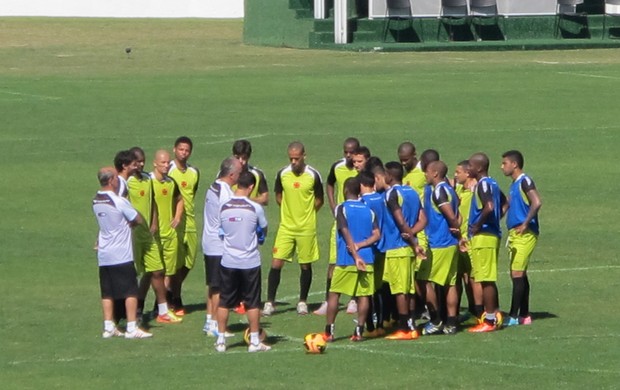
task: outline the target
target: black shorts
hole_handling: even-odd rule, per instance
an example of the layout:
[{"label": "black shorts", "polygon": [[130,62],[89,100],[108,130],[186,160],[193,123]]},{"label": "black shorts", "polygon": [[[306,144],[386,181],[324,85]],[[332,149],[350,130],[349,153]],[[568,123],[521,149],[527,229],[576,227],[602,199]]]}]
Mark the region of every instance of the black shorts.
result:
[{"label": "black shorts", "polygon": [[206,285],[212,289],[219,290],[221,287],[221,262],[222,256],[214,256],[204,255],[205,269],[205,277]]},{"label": "black shorts", "polygon": [[256,309],[260,307],[261,287],[261,266],[250,269],[243,269],[227,268],[222,265],[221,270],[222,283],[220,290],[220,302],[219,306],[223,308],[231,309],[235,307],[242,301],[247,309]]},{"label": "black shorts", "polygon": [[99,266],[99,274],[101,294],[101,299],[124,299],[130,297],[138,297],[138,291],[137,274],[133,262],[123,263],[123,264],[108,266]]}]

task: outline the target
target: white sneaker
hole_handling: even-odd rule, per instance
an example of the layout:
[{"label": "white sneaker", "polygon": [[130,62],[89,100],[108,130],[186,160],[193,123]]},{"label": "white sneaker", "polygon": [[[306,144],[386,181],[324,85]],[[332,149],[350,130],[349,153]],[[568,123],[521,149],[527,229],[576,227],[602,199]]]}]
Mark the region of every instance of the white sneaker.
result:
[{"label": "white sneaker", "polygon": [[137,329],[133,332],[126,332],[124,336],[127,339],[135,339],[150,338],[154,335],[139,328],[135,328]]},{"label": "white sneaker", "polygon": [[262,343],[256,344],[258,345],[250,344],[248,347],[248,352],[252,353],[254,352],[258,352],[269,351],[271,348],[272,347]]},{"label": "white sneaker", "polygon": [[327,314],[327,303],[328,302],[324,301],[319,308],[314,311],[313,310],[313,314],[318,315],[322,315],[322,316]]},{"label": "white sneaker", "polygon": [[353,314],[357,313],[358,310],[357,303],[354,299],[351,299],[348,304],[347,307],[346,313],[349,314]]},{"label": "white sneaker", "polygon": [[109,331],[104,330],[103,334],[102,332],[102,336],[105,340],[106,339],[114,337],[123,337],[125,334],[119,330],[117,329],[119,328],[114,327],[113,330]]},{"label": "white sneaker", "polygon": [[297,311],[298,315],[307,315],[308,313],[308,307],[306,303],[307,302],[298,302],[297,307]]},{"label": "white sneaker", "polygon": [[216,321],[210,320],[211,321],[206,321],[204,327],[203,326],[203,331],[207,336],[212,337],[217,337],[218,333],[217,329],[218,329]]},{"label": "white sneaker", "polygon": [[270,316],[274,313],[275,309],[274,305],[270,302],[265,302],[262,313],[263,316]]},{"label": "white sneaker", "polygon": [[216,351],[219,352],[225,352],[227,348],[226,345],[227,344],[222,343],[220,344],[216,343],[215,346]]}]

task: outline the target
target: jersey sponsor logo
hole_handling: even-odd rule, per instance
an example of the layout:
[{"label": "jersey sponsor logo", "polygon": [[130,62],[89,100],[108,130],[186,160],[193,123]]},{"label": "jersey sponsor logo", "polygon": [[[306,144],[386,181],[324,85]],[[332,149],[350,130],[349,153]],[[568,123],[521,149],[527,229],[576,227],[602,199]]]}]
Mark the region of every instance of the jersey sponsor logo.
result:
[{"label": "jersey sponsor logo", "polygon": [[278,252],[278,248],[276,247],[274,247],[272,251],[274,253],[272,254],[277,254]]},{"label": "jersey sponsor logo", "polygon": [[162,195],[166,196],[168,194],[168,190],[164,188],[163,190],[162,188]]},{"label": "jersey sponsor logo", "polygon": [[293,187],[297,189],[301,187],[301,183],[299,182],[294,182],[293,185]]},{"label": "jersey sponsor logo", "polygon": [[183,188],[187,187],[187,183],[186,181],[182,181],[181,184],[181,185]]},{"label": "jersey sponsor logo", "polygon": [[243,221],[243,218],[239,217],[232,217],[228,218],[228,221],[231,222],[239,222]]},{"label": "jersey sponsor logo", "polygon": [[143,190],[141,190],[139,194],[139,195],[143,197],[144,195],[145,197],[145,191]]}]

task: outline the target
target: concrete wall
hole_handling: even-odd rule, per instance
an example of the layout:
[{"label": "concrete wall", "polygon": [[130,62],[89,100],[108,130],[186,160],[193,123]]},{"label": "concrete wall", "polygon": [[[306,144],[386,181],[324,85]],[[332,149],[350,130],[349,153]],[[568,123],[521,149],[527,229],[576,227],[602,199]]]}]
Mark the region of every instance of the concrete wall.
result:
[{"label": "concrete wall", "polygon": [[242,18],[244,15],[243,0],[0,0],[0,16],[55,16],[78,17],[185,17],[208,18]]}]

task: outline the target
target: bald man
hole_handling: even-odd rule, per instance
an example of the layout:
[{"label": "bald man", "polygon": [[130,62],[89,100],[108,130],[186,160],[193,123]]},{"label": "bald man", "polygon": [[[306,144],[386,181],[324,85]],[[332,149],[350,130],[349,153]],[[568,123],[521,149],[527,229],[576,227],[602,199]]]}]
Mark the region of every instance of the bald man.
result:
[{"label": "bald man", "polygon": [[[137,327],[137,299],[138,293],[137,276],[133,261],[132,228],[137,225],[143,223],[142,218],[127,200],[117,195],[119,187],[119,181],[117,173],[114,167],[104,167],[99,170],[98,177],[100,188],[92,202],[93,211],[96,217],[99,227],[97,256],[98,260],[101,295],[104,323],[103,338],[124,337],[128,339],[153,337],[151,333],[146,332]],[[127,326],[126,333],[121,332],[113,321],[114,299],[124,299],[127,316]]]},{"label": "bald man", "polygon": [[[183,231],[178,232],[177,229],[182,227],[181,223],[184,215],[184,202],[178,186],[174,180],[168,176],[170,164],[170,154],[165,150],[158,150],[155,154],[153,164],[154,168],[151,174],[155,207],[157,211],[158,219],[158,230],[155,236],[159,241],[165,268],[165,284],[168,291],[172,291],[173,278],[179,268],[178,253],[180,242],[183,236]],[[179,298],[171,296],[172,301]],[[170,310],[168,314],[176,317]]]}]

